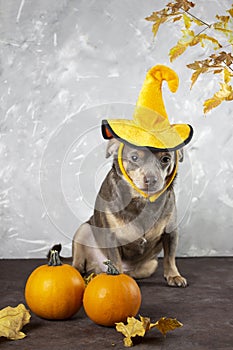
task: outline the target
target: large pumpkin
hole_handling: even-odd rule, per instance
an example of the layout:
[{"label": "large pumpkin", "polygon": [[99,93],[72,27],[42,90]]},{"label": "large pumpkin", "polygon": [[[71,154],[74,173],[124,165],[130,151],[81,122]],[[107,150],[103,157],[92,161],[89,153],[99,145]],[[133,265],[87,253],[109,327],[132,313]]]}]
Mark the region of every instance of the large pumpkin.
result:
[{"label": "large pumpkin", "polygon": [[25,297],[28,307],[37,315],[43,318],[50,319],[67,319],[74,315],[81,307],[85,284],[83,279],[79,272],[73,267],[67,264],[62,264],[57,250],[50,250],[50,259],[49,264],[40,266],[33,271],[26,282],[25,293]]},{"label": "large pumpkin", "polygon": [[85,290],[83,300],[83,305],[86,313],[91,320],[98,324],[106,326],[114,326],[116,322],[125,322],[129,316],[134,316],[138,313],[141,303],[141,294],[140,289],[135,280],[126,274],[120,274],[108,261],[107,263],[109,267],[107,273],[100,274],[93,278],[88,284]]}]

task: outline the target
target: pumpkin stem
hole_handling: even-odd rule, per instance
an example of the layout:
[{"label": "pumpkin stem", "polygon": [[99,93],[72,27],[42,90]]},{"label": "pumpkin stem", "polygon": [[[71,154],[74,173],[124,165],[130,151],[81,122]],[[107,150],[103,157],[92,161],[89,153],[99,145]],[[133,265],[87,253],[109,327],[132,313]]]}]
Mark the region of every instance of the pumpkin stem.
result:
[{"label": "pumpkin stem", "polygon": [[61,258],[60,260],[59,252],[57,250],[53,249],[51,249],[49,253],[49,258],[48,265],[51,266],[58,266],[62,265]]},{"label": "pumpkin stem", "polygon": [[117,269],[112,263],[110,260],[109,260],[102,262],[106,265],[107,265],[108,268],[106,273],[109,275],[119,275],[120,273]]}]

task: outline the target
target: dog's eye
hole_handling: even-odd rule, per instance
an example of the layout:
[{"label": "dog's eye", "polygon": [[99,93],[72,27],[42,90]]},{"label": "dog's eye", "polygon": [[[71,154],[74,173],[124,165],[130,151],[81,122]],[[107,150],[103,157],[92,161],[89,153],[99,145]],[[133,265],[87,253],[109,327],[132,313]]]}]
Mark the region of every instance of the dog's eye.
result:
[{"label": "dog's eye", "polygon": [[135,163],[138,159],[138,156],[136,155],[132,155],[131,158]]},{"label": "dog's eye", "polygon": [[161,157],[160,162],[165,165],[169,164],[171,160],[171,157],[167,156],[169,155],[164,155],[166,156]]}]

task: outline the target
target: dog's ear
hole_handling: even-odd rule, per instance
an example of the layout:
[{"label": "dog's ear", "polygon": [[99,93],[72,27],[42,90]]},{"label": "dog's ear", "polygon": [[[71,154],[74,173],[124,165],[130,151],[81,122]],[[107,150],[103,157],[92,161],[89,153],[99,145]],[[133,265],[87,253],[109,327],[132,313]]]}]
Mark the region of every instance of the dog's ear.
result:
[{"label": "dog's ear", "polygon": [[120,141],[116,140],[118,139],[113,138],[109,140],[108,143],[106,150],[106,158],[108,158],[113,155],[117,154],[119,146],[120,146]]},{"label": "dog's ear", "polygon": [[184,153],[183,149],[179,149],[178,152],[178,158],[179,162],[183,162],[184,157]]}]

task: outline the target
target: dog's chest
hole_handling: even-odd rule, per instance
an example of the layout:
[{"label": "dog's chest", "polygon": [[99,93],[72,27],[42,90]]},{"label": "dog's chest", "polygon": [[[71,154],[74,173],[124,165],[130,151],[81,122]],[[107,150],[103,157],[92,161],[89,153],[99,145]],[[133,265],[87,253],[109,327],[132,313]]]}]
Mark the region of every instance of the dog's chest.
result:
[{"label": "dog's chest", "polygon": [[122,255],[125,260],[138,259],[142,256],[150,256],[159,253],[162,247],[162,236],[165,230],[166,226],[166,220],[160,220],[162,219],[158,220],[156,224],[151,227],[148,231],[143,234],[137,239],[125,245],[121,248],[122,250]]},{"label": "dog's chest", "polygon": [[135,226],[134,227],[140,234],[137,239],[127,244],[122,248],[122,252],[125,259],[140,258],[140,256],[148,256],[156,254],[161,250],[162,246],[162,236],[165,231],[167,226],[172,218],[172,212],[173,204],[170,199],[160,203],[152,204],[148,203],[139,217],[134,222]]},{"label": "dog's chest", "polygon": [[160,198],[154,203],[147,202],[143,210],[138,217],[137,224],[141,226],[145,237],[148,241],[152,241],[156,239],[163,233],[165,228],[168,224],[173,214],[174,210],[173,211],[174,205],[173,196],[165,194],[163,198]]}]

